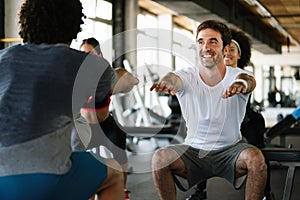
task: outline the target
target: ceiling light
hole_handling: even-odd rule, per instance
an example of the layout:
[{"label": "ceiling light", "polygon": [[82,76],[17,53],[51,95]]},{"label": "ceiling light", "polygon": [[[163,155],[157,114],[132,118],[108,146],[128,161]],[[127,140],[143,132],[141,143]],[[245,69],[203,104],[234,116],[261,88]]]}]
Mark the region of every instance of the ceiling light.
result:
[{"label": "ceiling light", "polygon": [[278,28],[279,26],[279,24],[277,20],[273,17],[272,16],[269,20],[270,25],[275,28]]},{"label": "ceiling light", "polygon": [[254,6],[256,4],[256,0],[243,0],[251,6]]},{"label": "ceiling light", "polygon": [[258,8],[257,7],[257,12],[263,17],[271,17],[271,15],[261,4],[257,4]]}]

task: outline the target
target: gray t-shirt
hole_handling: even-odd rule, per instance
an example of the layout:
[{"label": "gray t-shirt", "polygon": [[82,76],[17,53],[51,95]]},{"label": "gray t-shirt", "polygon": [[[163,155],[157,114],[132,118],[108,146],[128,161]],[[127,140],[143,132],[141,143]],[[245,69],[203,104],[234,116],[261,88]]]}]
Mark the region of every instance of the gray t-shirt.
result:
[{"label": "gray t-shirt", "polygon": [[79,51],[70,48],[66,45],[62,44],[53,45],[43,44],[24,44],[13,46],[0,51],[0,164],[0,176],[23,173],[44,172],[60,174],[66,172],[70,165],[69,157],[71,153],[70,140],[70,133],[74,124],[73,119],[79,112],[81,107],[88,97],[93,95],[100,100],[106,96],[111,90],[116,82],[117,78],[115,72],[105,60],[93,55],[89,55]]}]

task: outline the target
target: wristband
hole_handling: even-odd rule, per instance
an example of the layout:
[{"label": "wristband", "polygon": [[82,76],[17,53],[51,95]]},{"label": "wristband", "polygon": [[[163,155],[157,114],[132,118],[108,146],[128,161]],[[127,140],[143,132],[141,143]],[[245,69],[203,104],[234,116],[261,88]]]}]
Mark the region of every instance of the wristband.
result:
[{"label": "wristband", "polygon": [[248,88],[248,82],[246,80],[242,79],[235,79],[232,83],[232,84],[238,82],[244,83],[243,84],[246,88],[247,90]]}]

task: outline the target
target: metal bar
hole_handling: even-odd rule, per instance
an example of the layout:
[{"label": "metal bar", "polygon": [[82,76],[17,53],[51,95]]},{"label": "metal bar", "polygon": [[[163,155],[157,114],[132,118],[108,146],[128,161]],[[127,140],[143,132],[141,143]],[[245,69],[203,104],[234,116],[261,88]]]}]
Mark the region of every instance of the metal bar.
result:
[{"label": "metal bar", "polygon": [[286,178],[286,180],[283,196],[283,200],[290,200],[291,198],[291,196],[293,184],[295,172],[295,166],[289,166]]},{"label": "metal bar", "polygon": [[[4,1],[6,0],[0,0],[0,38],[4,38],[5,36],[5,12],[4,14],[5,10],[5,5]],[[1,41],[0,43],[0,49],[3,49],[4,47],[4,45]]]},{"label": "metal bar", "polygon": [[21,42],[22,40],[22,38],[0,38],[0,42]]}]

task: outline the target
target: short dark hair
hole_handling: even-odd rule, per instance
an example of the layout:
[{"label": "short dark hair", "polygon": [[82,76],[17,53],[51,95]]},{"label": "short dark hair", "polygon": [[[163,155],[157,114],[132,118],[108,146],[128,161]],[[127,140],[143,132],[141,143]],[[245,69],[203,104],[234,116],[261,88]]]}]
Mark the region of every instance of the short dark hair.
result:
[{"label": "short dark hair", "polygon": [[102,54],[101,47],[100,49],[100,44],[97,39],[96,39],[93,37],[89,38],[83,40],[81,45],[80,46],[80,47],[85,44],[87,44],[92,45],[95,50],[97,53],[98,54]]},{"label": "short dark hair", "polygon": [[223,23],[219,21],[215,20],[207,20],[203,22],[197,27],[197,29],[196,40],[198,37],[198,35],[200,31],[204,30],[209,28],[221,33],[221,35],[223,43],[223,48],[229,44],[230,44],[231,38],[231,33],[229,28]]},{"label": "short dark hair", "polygon": [[21,7],[19,14],[20,33],[19,33],[24,42],[34,43],[38,44],[43,43],[53,44],[60,43],[69,43],[78,36],[77,35],[81,30],[81,24],[83,24],[83,19],[84,15],[82,12],[82,5],[80,0],[25,0]]},{"label": "short dark hair", "polygon": [[240,31],[236,29],[231,28],[232,39],[233,39],[239,44],[241,51],[240,59],[238,59],[238,67],[244,69],[245,66],[249,63],[251,56],[251,41],[249,37],[242,31]]}]

